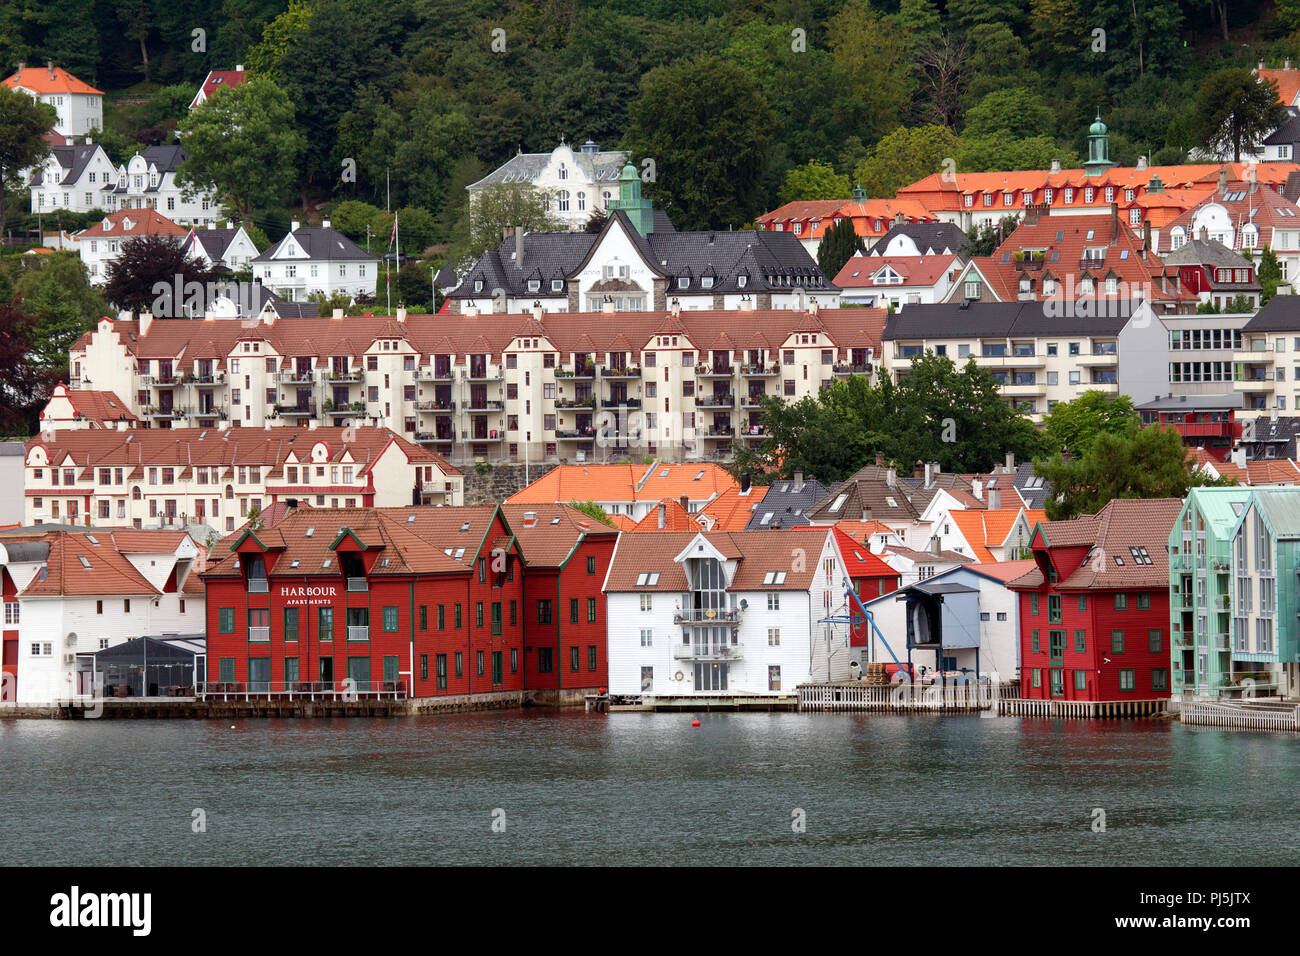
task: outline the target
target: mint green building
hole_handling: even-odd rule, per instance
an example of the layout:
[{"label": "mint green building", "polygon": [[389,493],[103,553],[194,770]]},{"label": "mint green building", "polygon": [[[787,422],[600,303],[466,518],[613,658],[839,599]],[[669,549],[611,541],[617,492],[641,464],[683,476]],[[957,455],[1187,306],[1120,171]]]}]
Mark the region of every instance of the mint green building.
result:
[{"label": "mint green building", "polygon": [[1235,534],[1253,494],[1248,487],[1192,488],[1169,535],[1171,642],[1171,695],[1180,697],[1218,697],[1226,686],[1234,686],[1234,662],[1230,643],[1233,609],[1233,546]]}]

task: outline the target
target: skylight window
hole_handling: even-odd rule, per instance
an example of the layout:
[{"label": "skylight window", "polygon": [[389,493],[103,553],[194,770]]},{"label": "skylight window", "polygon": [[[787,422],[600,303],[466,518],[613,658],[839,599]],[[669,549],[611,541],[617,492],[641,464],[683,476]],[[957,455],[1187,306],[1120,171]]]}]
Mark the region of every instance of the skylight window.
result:
[{"label": "skylight window", "polygon": [[380,568],[387,568],[390,563],[390,558],[386,556],[380,559],[379,564]]},{"label": "skylight window", "polygon": [[768,525],[771,521],[774,515],[774,512],[765,512],[760,522],[761,525]]},{"label": "skylight window", "polygon": [[559,515],[555,515],[552,519],[550,523],[553,526],[560,524],[561,519]]},{"label": "skylight window", "polygon": [[1121,555],[1116,554],[1114,557],[1114,561],[1117,566],[1124,566],[1124,561]]},{"label": "skylight window", "polygon": [[891,508],[897,508],[897,502],[893,497],[887,496],[885,500]]},{"label": "skylight window", "polygon": [[412,513],[407,516],[407,523],[410,524],[414,523],[416,519],[415,513]]},{"label": "skylight window", "polygon": [[291,561],[290,568],[296,568],[300,566],[300,559],[296,558]]},{"label": "skylight window", "polygon": [[785,583],[787,572],[783,571],[769,571],[765,573],[763,585],[780,585]]},{"label": "skylight window", "polygon": [[332,562],[332,558],[326,557],[322,563],[322,569],[327,569],[331,566]]},{"label": "skylight window", "polygon": [[79,560],[82,565],[84,569],[93,569],[91,564],[87,557],[83,555],[78,555]]},{"label": "skylight window", "polygon": [[849,494],[840,494],[835,500],[829,510],[832,512],[839,512],[847,500]]},{"label": "skylight window", "polygon": [[466,549],[464,547],[460,547],[455,550],[454,559],[456,560],[460,560],[462,559]]},{"label": "skylight window", "polygon": [[304,537],[311,538],[314,534],[315,526],[308,526],[304,533]]},{"label": "skylight window", "polygon": [[100,544],[94,535],[88,534],[84,536],[92,545],[97,546]]},{"label": "skylight window", "polygon": [[702,479],[705,474],[705,470],[700,470],[697,474],[693,480],[698,481]]},{"label": "skylight window", "polygon": [[460,528],[460,532],[464,533],[469,531],[471,522],[467,520],[462,523]]},{"label": "skylight window", "polygon": [[648,587],[657,585],[660,577],[660,572],[642,572],[638,574],[637,582],[637,586],[642,587]]}]

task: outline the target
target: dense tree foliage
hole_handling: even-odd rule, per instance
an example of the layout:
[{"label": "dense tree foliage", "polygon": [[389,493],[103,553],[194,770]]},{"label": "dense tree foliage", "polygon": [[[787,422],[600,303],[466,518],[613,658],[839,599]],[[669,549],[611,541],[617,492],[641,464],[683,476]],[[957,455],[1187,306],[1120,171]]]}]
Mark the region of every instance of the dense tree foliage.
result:
[{"label": "dense tree foliage", "polygon": [[1026,460],[1043,452],[1043,437],[1028,419],[1014,411],[999,394],[999,387],[988,371],[978,367],[973,359],[959,370],[950,359],[929,353],[914,359],[910,371],[897,386],[887,378],[876,385],[857,375],[837,382],[816,396],[789,403],[771,396],[764,399],[764,423],[768,433],[756,449],[737,449],[735,472],[748,472],[765,481],[802,471],[826,481],[842,480],[880,453],[901,467],[910,467],[915,460],[936,461],[947,471],[984,471],[1002,463],[1008,451]]},{"label": "dense tree foliage", "polygon": [[818,247],[817,258],[819,266],[828,279],[833,280],[847,261],[856,254],[864,252],[864,246],[861,238],[856,233],[853,222],[850,218],[844,218],[826,230]]},{"label": "dense tree foliage", "polygon": [[191,294],[192,283],[204,284],[215,281],[219,275],[198,259],[188,255],[183,246],[172,237],[147,235],[128,239],[122,242],[118,257],[109,263],[103,293],[108,301],[119,308],[133,312],[148,311],[159,317],[179,317],[186,314],[185,305],[190,300],[200,307],[207,300]]},{"label": "dense tree foliage", "polygon": [[42,137],[52,126],[56,117],[54,108],[46,104],[38,103],[24,93],[0,86],[0,236],[4,235],[6,214],[5,189],[16,189],[21,186],[20,171],[41,164],[49,154],[49,145]]},{"label": "dense tree foliage", "polygon": [[1087,454],[1102,433],[1117,436],[1130,436],[1140,427],[1140,417],[1135,409],[1131,398],[1125,395],[1114,396],[1100,391],[1088,391],[1075,400],[1057,404],[1044,420],[1043,429],[1049,451],[1054,452],[1068,451],[1075,457]]},{"label": "dense tree foliage", "polygon": [[1192,486],[1236,484],[1234,479],[1212,479],[1200,470],[1193,472],[1180,434],[1172,428],[1147,427],[1123,435],[1100,431],[1087,454],[1066,459],[1058,453],[1049,459],[1035,461],[1035,473],[1051,484],[1055,492],[1045,503],[1048,517],[1054,521],[1096,512],[1113,498],[1143,498],[1184,497]]}]

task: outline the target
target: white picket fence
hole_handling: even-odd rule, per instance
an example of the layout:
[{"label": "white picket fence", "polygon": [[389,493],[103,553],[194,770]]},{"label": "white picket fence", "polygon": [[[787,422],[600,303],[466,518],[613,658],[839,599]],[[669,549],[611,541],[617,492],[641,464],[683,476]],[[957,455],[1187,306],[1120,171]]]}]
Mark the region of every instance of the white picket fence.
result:
[{"label": "white picket fence", "polygon": [[992,709],[999,700],[1019,693],[1019,683],[1013,682],[996,684],[960,683],[944,685],[926,684],[871,685],[852,681],[844,682],[802,684],[797,687],[800,711],[971,712]]}]

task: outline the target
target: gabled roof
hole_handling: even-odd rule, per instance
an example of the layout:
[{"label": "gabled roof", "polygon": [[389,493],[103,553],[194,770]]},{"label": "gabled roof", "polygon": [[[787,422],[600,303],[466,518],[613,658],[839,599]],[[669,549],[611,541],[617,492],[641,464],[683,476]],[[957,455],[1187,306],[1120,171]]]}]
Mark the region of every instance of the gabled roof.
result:
[{"label": "gabled roof", "polygon": [[605,524],[566,504],[545,504],[541,505],[502,505],[502,512],[509,530],[513,533],[526,567],[560,568],[584,539],[595,537],[615,537],[619,529]]},{"label": "gabled roof", "polygon": [[[691,513],[684,508],[677,499],[668,498],[659,502],[639,521],[632,528],[632,532],[651,532],[668,531],[683,532],[700,530],[700,525]],[[661,508],[663,512],[663,527],[658,523]]]},{"label": "gabled roof", "polygon": [[152,209],[143,209],[122,209],[110,214],[99,222],[87,228],[78,234],[80,239],[126,239],[144,235],[187,236],[188,230]]},{"label": "gabled roof", "polygon": [[25,67],[6,78],[3,83],[10,88],[21,87],[36,94],[59,93],[103,95],[103,91],[94,88],[60,67],[48,67],[33,66]]},{"label": "gabled roof", "polygon": [[912,240],[921,255],[936,255],[950,253],[959,254],[968,241],[966,234],[954,223],[940,221],[938,222],[914,222],[896,223],[868,250],[867,256],[879,255],[879,250],[884,250],[896,236],[907,236]]},{"label": "gabled roof", "polygon": [[[472,191],[491,185],[535,182],[550,163],[554,152],[518,153],[486,176],[465,188]],[[630,153],[620,150],[598,150],[585,152],[580,148],[573,148],[574,160],[590,181],[597,183],[609,183],[617,194],[617,185],[621,168],[630,159]]]},{"label": "gabled roof", "polygon": [[[811,523],[806,515],[809,509],[838,486],[827,486],[813,478],[805,478],[801,483],[794,479],[780,479],[769,485],[760,505],[755,508],[745,526],[746,531],[767,530],[803,526]],[[848,312],[859,310],[841,310]]]},{"label": "gabled roof", "polygon": [[690,501],[704,501],[729,488],[736,486],[736,481],[726,470],[713,463],[670,463],[656,462],[649,466],[625,464],[559,465],[506,500],[508,504],[548,504],[585,501],[610,502],[658,501],[667,498],[677,499],[684,494]]},{"label": "gabled roof", "polygon": [[[883,291],[933,286],[950,271],[962,265],[962,260],[955,254],[939,255],[903,256],[882,256],[856,255],[850,258],[835,277],[834,284],[842,288],[858,288],[863,287],[878,288]],[[876,281],[886,267],[902,277],[902,283],[889,283]]]},{"label": "gabled roof", "polygon": [[700,509],[697,514],[709,520],[711,530],[739,531],[746,530],[751,518],[760,509],[770,486],[750,485],[748,492],[742,492],[739,485],[725,490],[716,498]]},{"label": "gabled roof", "polygon": [[1263,68],[1255,71],[1262,79],[1274,83],[1276,87],[1279,101],[1285,106],[1292,106],[1300,94],[1300,69],[1288,68]]},{"label": "gabled roof", "polygon": [[15,543],[43,543],[48,548],[42,569],[20,593],[24,596],[117,596],[156,595],[162,591],[151,584],[125,555],[134,553],[166,555],[176,553],[189,537],[183,532],[92,528],[75,531],[52,531],[36,534],[26,531],[0,535],[0,542],[12,551]]},{"label": "gabled roof", "polygon": [[308,260],[293,260],[298,261],[378,261],[378,257],[372,255],[359,247],[350,239],[331,227],[300,226],[297,230],[287,235],[253,260],[258,263],[279,261],[281,252],[288,246],[291,237],[307,254]]},{"label": "gabled roof", "polygon": [[[75,185],[81,178],[86,167],[102,147],[98,144],[82,144],[80,145],[57,145],[51,148],[51,154],[58,162],[63,172],[59,184]],[[40,167],[34,174],[32,185],[42,184],[44,180],[44,168]]]},{"label": "gabled roof", "polygon": [[248,72],[242,69],[235,70],[210,71],[205,78],[190,104],[190,109],[194,109],[197,105],[209,98],[219,89],[242,85],[248,79]]},{"label": "gabled roof", "polygon": [[89,421],[100,422],[120,421],[135,422],[137,418],[130,410],[128,405],[112,391],[108,391],[68,388],[67,397],[77,415]]},{"label": "gabled roof", "polygon": [[832,531],[846,569],[847,576],[852,580],[870,577],[898,577],[899,573],[871,552],[864,544],[860,544],[838,527],[834,527]]},{"label": "gabled roof", "polygon": [[[648,534],[628,534],[621,536],[605,583],[605,592],[682,592],[689,589],[683,564],[675,560],[699,535],[727,560],[738,562],[729,591],[809,590],[818,570],[818,557],[830,528],[800,528],[780,531],[746,532],[667,532]],[[792,552],[801,549],[808,559],[800,564],[792,562]],[[643,574],[659,574],[655,584],[637,581]],[[768,576],[770,572],[785,573],[779,584]]]}]

